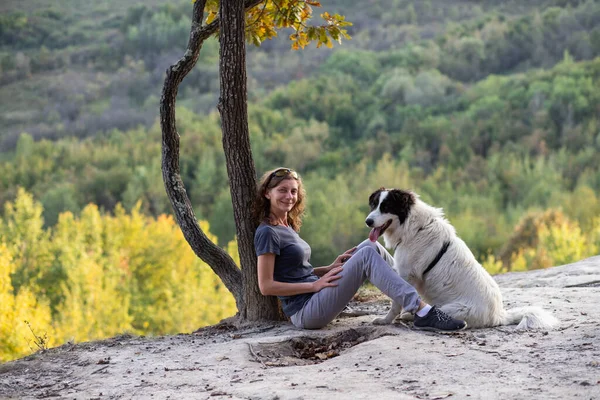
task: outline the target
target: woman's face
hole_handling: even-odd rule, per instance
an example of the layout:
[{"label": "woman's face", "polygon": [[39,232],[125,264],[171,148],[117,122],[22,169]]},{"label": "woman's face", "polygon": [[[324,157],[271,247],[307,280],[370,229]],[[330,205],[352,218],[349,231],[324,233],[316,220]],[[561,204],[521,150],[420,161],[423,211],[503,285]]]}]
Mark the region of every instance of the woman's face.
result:
[{"label": "woman's face", "polygon": [[265,196],[270,202],[270,207],[272,213],[279,214],[287,213],[291,211],[298,200],[298,181],[294,179],[284,179],[276,186],[270,189],[266,192]]}]

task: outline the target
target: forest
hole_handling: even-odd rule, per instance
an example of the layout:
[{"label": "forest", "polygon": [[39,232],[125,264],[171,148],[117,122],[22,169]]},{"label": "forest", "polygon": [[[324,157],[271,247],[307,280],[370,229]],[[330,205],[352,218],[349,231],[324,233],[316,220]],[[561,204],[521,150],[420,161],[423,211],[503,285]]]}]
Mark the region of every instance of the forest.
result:
[{"label": "forest", "polygon": [[[557,266],[594,255],[600,250],[600,24],[600,2],[589,0],[484,1],[402,0],[358,1],[322,0],[323,10],[344,15],[353,25],[347,28],[352,39],[329,47],[291,51],[287,31],[257,47],[248,43],[249,112],[251,143],[257,174],[281,165],[297,169],[307,186],[307,212],[301,235],[312,247],[312,265],[329,265],[337,255],[367,237],[368,194],[382,186],[415,190],[424,201],[441,208],[484,267],[492,274]],[[173,219],[162,181],[158,103],[165,69],[184,53],[190,26],[191,2],[155,0],[123,3],[111,0],[82,4],[69,0],[41,6],[35,0],[5,1],[0,7],[0,300],[0,362],[22,356],[37,348],[106,337],[125,332],[148,335],[187,332],[235,314],[235,303],[213,272],[192,253]],[[213,38],[203,46],[198,64],[179,88],[177,118],[181,144],[182,177],[199,220],[214,241],[236,258],[235,231],[216,103],[218,96],[218,43]]]}]

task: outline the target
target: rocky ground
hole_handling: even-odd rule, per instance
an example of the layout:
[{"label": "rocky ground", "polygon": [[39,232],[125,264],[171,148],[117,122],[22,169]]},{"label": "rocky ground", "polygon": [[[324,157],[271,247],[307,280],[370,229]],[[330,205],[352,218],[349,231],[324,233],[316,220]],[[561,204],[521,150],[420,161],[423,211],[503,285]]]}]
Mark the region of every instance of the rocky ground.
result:
[{"label": "rocky ground", "polygon": [[226,322],[189,334],[151,338],[145,337],[121,336],[102,341],[63,346],[0,365],[0,399],[66,398],[70,399],[378,399],[600,399],[600,255],[577,263],[545,270],[501,275],[496,278],[501,286],[507,308],[524,305],[538,305],[551,311],[560,319],[559,328],[549,331],[519,332],[512,326],[473,330],[452,334],[438,334],[413,330],[410,325],[399,322],[391,326],[374,326],[369,321],[385,313],[389,302],[380,296],[358,298],[352,304],[353,312],[344,314],[326,328],[318,331],[302,331],[285,322],[236,327]]}]

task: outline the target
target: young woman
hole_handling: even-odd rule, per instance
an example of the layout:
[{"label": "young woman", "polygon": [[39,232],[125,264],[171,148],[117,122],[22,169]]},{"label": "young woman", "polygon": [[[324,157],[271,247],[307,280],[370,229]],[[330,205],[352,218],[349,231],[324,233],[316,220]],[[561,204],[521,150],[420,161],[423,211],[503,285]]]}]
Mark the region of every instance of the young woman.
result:
[{"label": "young woman", "polygon": [[258,186],[254,215],[259,224],[255,236],[255,247],[258,258],[258,281],[261,294],[279,296],[285,314],[297,328],[318,329],[328,324],[342,311],[363,283],[367,279],[407,311],[415,313],[414,327],[418,329],[445,331],[454,331],[464,329],[467,323],[452,318],[437,308],[423,302],[414,288],[400,277],[390,266],[394,260],[381,245],[367,240],[337,257],[331,265],[315,268],[310,265],[311,248],[298,234],[304,211],[305,193],[300,175],[288,168],[278,168],[263,175]]}]

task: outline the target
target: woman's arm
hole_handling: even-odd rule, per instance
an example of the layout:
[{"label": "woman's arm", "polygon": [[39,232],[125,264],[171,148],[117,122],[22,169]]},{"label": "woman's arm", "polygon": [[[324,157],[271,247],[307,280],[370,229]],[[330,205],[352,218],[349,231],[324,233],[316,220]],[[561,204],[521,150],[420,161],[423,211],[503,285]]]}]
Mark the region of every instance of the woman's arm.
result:
[{"label": "woman's arm", "polygon": [[259,289],[263,295],[284,296],[288,296],[306,293],[318,292],[325,287],[338,286],[332,282],[342,277],[337,274],[342,270],[342,266],[332,268],[318,280],[314,282],[292,283],[279,282],[274,280],[274,276],[275,254],[269,253],[258,256],[258,277]]}]

